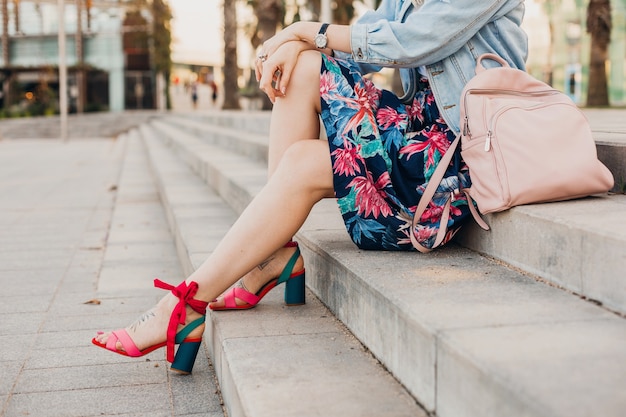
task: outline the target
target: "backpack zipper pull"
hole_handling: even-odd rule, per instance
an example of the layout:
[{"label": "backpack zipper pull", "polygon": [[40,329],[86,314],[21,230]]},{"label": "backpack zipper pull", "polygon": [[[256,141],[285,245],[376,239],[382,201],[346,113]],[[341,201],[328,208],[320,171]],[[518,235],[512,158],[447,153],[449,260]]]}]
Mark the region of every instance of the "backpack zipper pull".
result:
[{"label": "backpack zipper pull", "polygon": [[469,130],[468,122],[468,118],[466,115],[464,118],[463,135],[463,136],[467,137],[471,137],[471,134]]},{"label": "backpack zipper pull", "polygon": [[484,148],[485,152],[489,152],[491,148],[491,141],[492,133],[490,129],[487,133],[487,135]]}]

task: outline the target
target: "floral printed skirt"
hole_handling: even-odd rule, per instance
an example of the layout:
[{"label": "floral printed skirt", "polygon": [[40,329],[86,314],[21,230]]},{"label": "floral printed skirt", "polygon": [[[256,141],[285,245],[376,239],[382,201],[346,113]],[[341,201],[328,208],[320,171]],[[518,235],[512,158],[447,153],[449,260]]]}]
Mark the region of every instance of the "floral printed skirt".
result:
[{"label": "floral printed skirt", "polygon": [[[333,171],[335,195],[348,232],[356,245],[362,249],[385,250],[413,250],[410,238],[412,218],[424,189],[438,162],[456,136],[440,115],[427,79],[420,80],[417,93],[411,105],[404,105],[394,93],[378,89],[368,78],[363,78],[355,64],[350,61],[339,60],[322,55],[320,90],[321,98],[321,115],[329,141]],[[432,244],[439,227],[438,222],[445,199],[452,191],[471,186],[467,168],[457,152],[431,204],[420,220],[420,227],[416,232],[420,241]],[[453,202],[451,215],[457,223],[469,215],[467,200],[461,197]]]}]

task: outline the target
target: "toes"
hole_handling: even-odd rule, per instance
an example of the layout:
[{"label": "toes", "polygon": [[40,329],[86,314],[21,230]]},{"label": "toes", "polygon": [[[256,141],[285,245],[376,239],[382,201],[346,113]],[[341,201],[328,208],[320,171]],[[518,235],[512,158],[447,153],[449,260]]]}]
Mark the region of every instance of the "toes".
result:
[{"label": "toes", "polygon": [[223,297],[219,297],[219,298],[212,300],[209,304],[209,308],[213,309],[214,308],[219,308],[224,307],[224,301]]},{"label": "toes", "polygon": [[110,335],[110,333],[106,333],[101,331],[98,331],[95,340],[104,345],[106,344]]}]

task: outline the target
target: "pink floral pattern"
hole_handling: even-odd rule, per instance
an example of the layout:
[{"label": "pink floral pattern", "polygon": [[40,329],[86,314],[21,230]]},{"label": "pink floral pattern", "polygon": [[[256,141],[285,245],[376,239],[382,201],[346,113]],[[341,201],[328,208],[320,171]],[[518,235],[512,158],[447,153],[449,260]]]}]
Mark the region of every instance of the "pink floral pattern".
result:
[{"label": "pink floral pattern", "polygon": [[427,80],[422,78],[415,99],[408,105],[401,103],[398,97],[389,91],[379,89],[369,80],[360,75],[358,65],[351,61],[338,60],[324,56],[322,65],[320,87],[322,118],[330,144],[335,193],[347,229],[352,239],[360,248],[384,250],[413,250],[409,233],[413,233],[424,246],[431,247],[439,230],[442,210],[449,195],[455,193],[445,241],[451,239],[469,214],[467,199],[457,191],[471,185],[467,168],[458,153],[448,168],[445,177],[416,228],[412,231],[411,220],[425,187],[442,156],[446,152],[455,136],[440,115]]}]

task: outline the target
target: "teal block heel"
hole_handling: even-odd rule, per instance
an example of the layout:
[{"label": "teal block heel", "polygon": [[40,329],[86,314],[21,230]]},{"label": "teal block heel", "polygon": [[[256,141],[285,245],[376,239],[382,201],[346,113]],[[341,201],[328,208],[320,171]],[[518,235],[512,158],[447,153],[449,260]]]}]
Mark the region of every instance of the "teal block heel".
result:
[{"label": "teal block heel", "polygon": [[[287,305],[292,306],[305,304],[305,272],[304,268],[294,272],[294,268],[301,255],[297,242],[290,241],[283,247],[287,248],[291,247],[296,249],[279,275],[264,284],[256,293],[252,293],[246,289],[241,279],[239,285],[235,286],[223,294],[224,306],[218,306],[210,305],[211,310],[240,310],[254,308],[264,296],[275,287],[281,284],[285,284],[284,300]],[[241,299],[242,303],[236,301]]]},{"label": "teal block heel", "polygon": [[173,363],[172,361],[171,370],[183,374],[191,374],[200,346],[202,341],[187,341],[180,344],[177,351]]},{"label": "teal block heel", "polygon": [[299,274],[288,279],[285,284],[284,300],[286,305],[290,306],[301,305],[305,304],[305,273],[303,272]]}]

